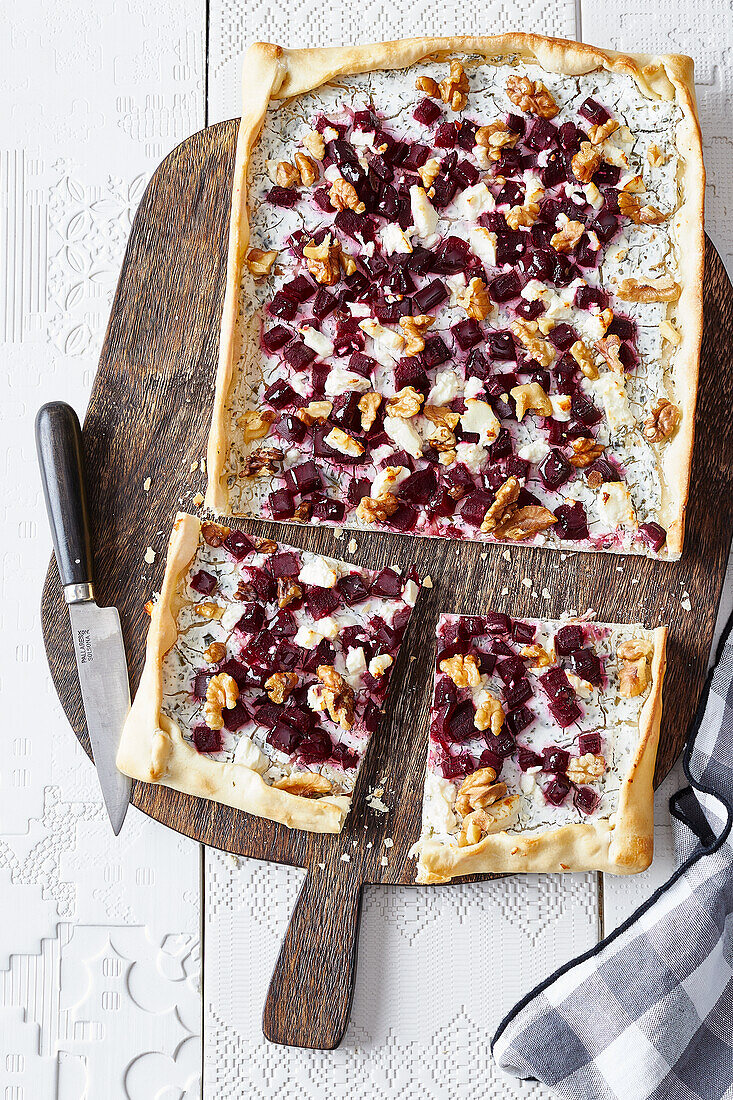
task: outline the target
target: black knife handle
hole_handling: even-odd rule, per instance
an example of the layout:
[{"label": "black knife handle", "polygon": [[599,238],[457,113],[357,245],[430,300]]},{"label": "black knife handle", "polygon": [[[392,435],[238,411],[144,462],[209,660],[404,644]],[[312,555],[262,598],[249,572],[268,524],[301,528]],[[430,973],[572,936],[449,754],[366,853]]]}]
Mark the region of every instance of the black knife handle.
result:
[{"label": "black knife handle", "polygon": [[91,585],[93,581],[93,568],[89,520],[84,479],[84,462],[82,436],[78,418],[73,408],[64,402],[51,402],[42,406],[37,415],[35,426],[36,444],[46,505],[61,582],[64,587],[71,585]]}]

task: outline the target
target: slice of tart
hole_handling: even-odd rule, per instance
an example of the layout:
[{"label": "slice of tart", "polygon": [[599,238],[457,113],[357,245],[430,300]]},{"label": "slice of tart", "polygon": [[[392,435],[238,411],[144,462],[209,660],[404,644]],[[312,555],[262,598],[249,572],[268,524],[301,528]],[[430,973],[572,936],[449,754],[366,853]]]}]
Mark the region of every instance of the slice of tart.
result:
[{"label": "slice of tart", "polygon": [[418,590],[415,578],[387,568],[377,573],[179,513],[171,536],[161,594],[153,606],[142,680],[122,735],[117,761],[119,769],[131,777],[208,798],[293,827],[318,832],[339,832],[348,811],[357,773],[372,733],[376,730],[391,674]]},{"label": "slice of tart", "polygon": [[560,621],[511,618],[503,613],[480,616],[442,615],[439,623],[434,696],[431,719],[421,838],[417,845],[419,883],[441,883],[462,875],[487,872],[600,870],[620,874],[636,873],[648,867],[653,855],[653,776],[661,715],[666,629],[569,619]]},{"label": "slice of tart", "polygon": [[701,329],[704,177],[689,58],[616,54],[589,46],[518,34],[493,38],[425,39],[333,51],[291,51],[260,43],[248,54],[232,208],[229,271],[208,462],[207,504],[219,513],[362,527],[420,535],[680,557],[689,476]]}]

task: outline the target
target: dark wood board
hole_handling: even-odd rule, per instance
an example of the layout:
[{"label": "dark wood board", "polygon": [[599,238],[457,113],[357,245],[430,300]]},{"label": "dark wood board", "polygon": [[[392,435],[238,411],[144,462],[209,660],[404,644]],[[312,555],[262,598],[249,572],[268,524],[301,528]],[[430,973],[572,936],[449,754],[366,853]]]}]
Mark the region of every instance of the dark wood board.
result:
[{"label": "dark wood board", "polygon": [[[304,867],[309,869],[275,972],[265,1008],[264,1033],[274,1041],[329,1049],[338,1044],[345,1030],[353,982],[362,885],[413,883],[414,864],[407,854],[419,831],[436,619],[440,610],[477,614],[491,607],[519,616],[558,616],[569,608],[594,608],[600,619],[670,625],[669,658],[657,778],[661,780],[679,753],[702,685],[731,533],[731,488],[733,481],[733,292],[719,257],[708,242],[705,288],[705,327],[695,455],[685,551],[681,563],[667,563],[610,555],[561,554],[519,546],[504,560],[503,548],[378,533],[356,533],[357,552],[347,554],[348,532],[339,540],[331,529],[249,523],[260,533],[374,568],[415,563],[435,584],[421,594],[395,674],[386,718],[369,751],[344,830],[339,837],[294,832],[220,805],[157,786],[134,784],[132,800],[143,812],[199,841],[243,855]],[[230,195],[237,120],[201,131],[178,146],[155,172],[135,217],[84,427],[90,512],[94,530],[98,602],[119,607],[134,691],[142,668],[147,619],[143,604],[161,582],[165,546],[175,510],[188,506],[205,478],[190,467],[205,454],[223,296]],[[67,614],[52,561],[43,595],[42,624],[52,675],[70,724],[90,756]],[[372,810],[363,795],[383,778],[388,816]],[[143,564],[148,544],[159,551],[154,567]],[[682,592],[688,592],[693,611],[682,609]]]}]

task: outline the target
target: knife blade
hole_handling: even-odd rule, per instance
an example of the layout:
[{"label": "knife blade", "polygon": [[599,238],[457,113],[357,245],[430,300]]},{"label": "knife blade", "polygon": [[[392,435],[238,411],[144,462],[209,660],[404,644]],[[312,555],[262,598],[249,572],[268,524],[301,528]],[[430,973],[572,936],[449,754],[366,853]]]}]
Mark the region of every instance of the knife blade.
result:
[{"label": "knife blade", "polygon": [[36,441],[44,493],[64,597],[69,607],[75,654],[87,727],[103,798],[114,833],[119,834],[130,800],[130,780],[116,769],[115,759],[121,730],[130,707],[129,678],[119,615],[115,607],[99,607],[94,598],[91,538],[84,480],[83,449],[80,425],[74,409],[62,402],[51,402],[40,408],[36,420]]}]

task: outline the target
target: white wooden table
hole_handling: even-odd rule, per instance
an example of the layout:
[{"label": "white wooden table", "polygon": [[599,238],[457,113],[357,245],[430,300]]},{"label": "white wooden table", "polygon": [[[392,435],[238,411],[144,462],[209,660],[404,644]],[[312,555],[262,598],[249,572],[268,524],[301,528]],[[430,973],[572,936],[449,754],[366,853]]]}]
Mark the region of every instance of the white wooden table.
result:
[{"label": "white wooden table", "polygon": [[588,875],[515,878],[436,891],[369,889],[364,907],[358,981],[351,1025],[342,1049],[332,1054],[275,1049],[262,1038],[259,1017],[270,970],[300,882],[300,871],[229,858],[170,833],[132,809],[119,839],[111,837],[93,771],[64,720],[46,668],[37,610],[50,547],[34,457],[32,426],[35,409],[50,397],[67,399],[83,412],[132,215],[151,171],[173,145],[206,124],[237,115],[241,51],[256,38],[308,46],[428,33],[531,29],[628,49],[681,50],[695,56],[708,167],[708,227],[727,261],[733,259],[733,150],[729,122],[733,108],[733,28],[728,0],[626,0],[615,6],[604,0],[453,0],[420,8],[406,0],[341,2],[249,0],[60,0],[24,0],[0,49],[0,86],[4,105],[0,162],[0,321],[3,343],[0,454],[3,472],[0,631],[0,681],[5,716],[0,794],[0,1094],[6,1100],[158,1100],[296,1097],[450,1097],[550,1095],[500,1077],[488,1056],[488,1041],[502,1013],[530,986],[616,925],[667,876],[673,860],[666,799],[681,781],[673,776],[657,795],[656,860],[650,872],[627,881]]}]

